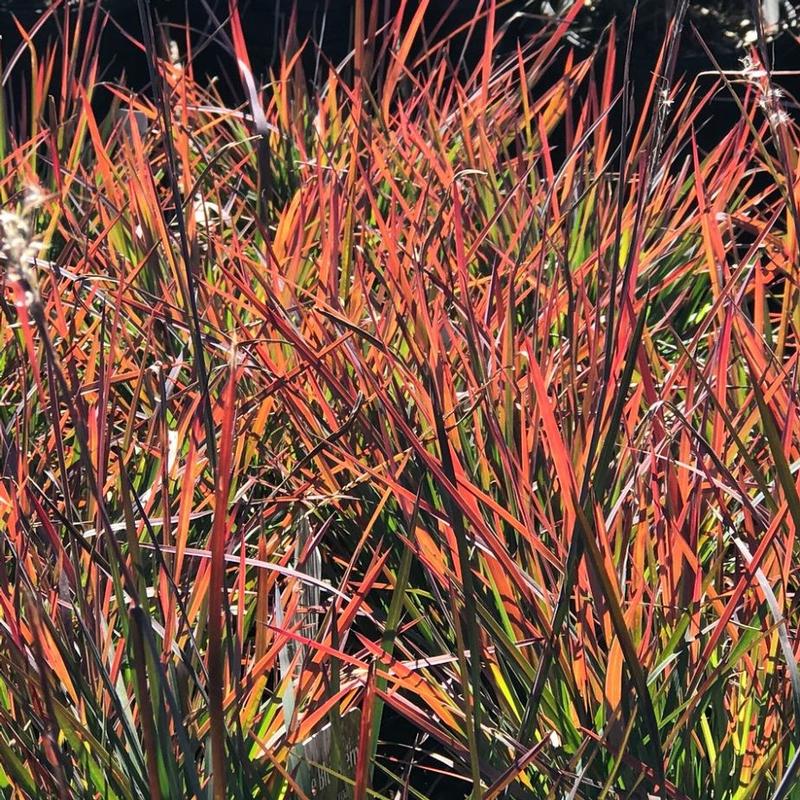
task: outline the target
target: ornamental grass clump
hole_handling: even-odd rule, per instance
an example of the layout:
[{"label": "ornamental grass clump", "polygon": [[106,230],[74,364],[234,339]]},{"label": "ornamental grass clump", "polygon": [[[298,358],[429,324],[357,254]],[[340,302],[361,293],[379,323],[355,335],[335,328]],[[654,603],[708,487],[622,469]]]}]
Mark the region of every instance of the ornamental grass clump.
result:
[{"label": "ornamental grass clump", "polygon": [[[685,4],[679,4],[641,104],[632,92],[625,33],[610,27],[590,54],[575,50],[568,38],[580,1],[522,41],[508,41],[493,2],[480,3],[464,35],[484,42],[475,64],[459,58],[460,42],[429,29],[424,0],[382,24],[371,3],[354,3],[354,50],[343,66],[293,39],[264,86],[248,57],[236,2],[216,34],[232,54],[241,106],[198,73],[188,31],[158,59],[158,33],[140,2],[152,82],[143,92],[103,78],[97,45],[105,20],[95,5],[75,15],[56,4],[45,15],[62,21],[63,39],[45,47],[34,30],[6,63],[7,86],[27,68],[29,100],[13,112],[0,104],[0,195],[5,292],[0,328],[0,786],[8,798],[644,798],[790,798],[799,790],[798,560],[800,432],[797,409],[798,124],[763,54],[754,49],[743,71],[684,75],[679,70]],[[697,139],[721,97],[738,104],[739,115],[706,151]],[[36,207],[23,208],[29,186],[38,186]]]}]

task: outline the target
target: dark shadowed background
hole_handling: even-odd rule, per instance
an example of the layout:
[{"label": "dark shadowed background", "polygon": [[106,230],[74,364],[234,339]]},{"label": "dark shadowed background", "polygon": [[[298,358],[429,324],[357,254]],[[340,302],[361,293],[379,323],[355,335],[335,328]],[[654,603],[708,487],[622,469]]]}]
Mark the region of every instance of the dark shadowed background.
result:
[{"label": "dark shadowed background", "polygon": [[[782,32],[767,45],[775,68],[789,71],[797,66],[797,44],[791,31],[798,19],[792,4],[784,0],[692,0],[676,73],[692,75],[712,67],[700,40],[710,49],[723,69],[736,69],[743,54],[743,40],[755,38],[755,11],[764,3],[778,3]],[[309,37],[319,46],[323,57],[338,65],[351,48],[353,0],[238,0],[252,64],[260,77],[281,57],[289,29],[295,31],[297,42]],[[164,37],[183,38],[176,30],[189,23],[196,52],[195,69],[209,78],[218,75],[225,99],[236,104],[243,99],[234,60],[215,31],[226,19],[228,0],[145,0],[150,13],[163,24]],[[147,61],[122,32],[141,37],[137,0],[98,0],[99,7],[108,17],[100,51],[105,80],[120,80],[135,89],[146,89],[148,81]],[[634,92],[649,85],[658,47],[677,0],[640,0],[633,29],[631,75]],[[500,0],[496,25],[506,31],[498,50],[511,50],[517,41],[531,36],[557,13],[560,0]],[[575,26],[574,44],[587,53],[599,43],[608,24],[616,17],[619,39],[625,39],[631,27],[631,11],[634,5],[630,0],[588,0]],[[0,57],[5,67],[21,45],[17,24],[29,29],[39,21],[46,0],[0,0]],[[476,9],[487,7],[487,0],[429,0],[425,20],[425,31],[438,37],[462,29],[474,17]],[[714,131],[723,132],[739,113],[730,99],[722,96],[713,104],[714,124],[703,133],[713,143]],[[394,17],[402,6],[408,16],[419,7],[418,0],[366,0],[365,9],[375,8],[382,22]],[[454,37],[451,53],[465,53],[468,66],[482,49],[482,28],[477,24],[471,39],[463,35]],[[61,10],[37,32],[37,40],[59,36]],[[783,76],[780,83],[789,96],[789,109],[798,89],[796,76]],[[315,47],[306,48],[306,75],[313,76],[314,65],[321,60]],[[5,85],[8,107],[13,110],[21,88]],[[561,0],[561,8],[571,3]]]}]

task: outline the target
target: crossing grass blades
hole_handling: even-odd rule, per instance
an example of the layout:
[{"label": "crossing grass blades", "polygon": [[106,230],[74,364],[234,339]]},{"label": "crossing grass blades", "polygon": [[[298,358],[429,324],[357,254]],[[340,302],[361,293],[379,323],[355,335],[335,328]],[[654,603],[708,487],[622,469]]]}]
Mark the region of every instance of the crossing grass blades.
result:
[{"label": "crossing grass blades", "polygon": [[[790,798],[797,791],[800,682],[797,669],[800,424],[798,404],[798,125],[760,47],[752,48],[741,70],[685,76],[676,69],[681,42],[692,35],[679,8],[660,53],[644,107],[632,107],[625,34],[609,28],[587,58],[567,38],[581,2],[520,43],[503,40],[496,1],[479,3],[467,33],[484,36],[483,56],[472,66],[458,60],[445,37],[423,32],[424,0],[381,26],[371,3],[354,3],[354,50],[346,65],[329,64],[311,40],[288,47],[264,86],[250,64],[235,2],[217,34],[238,62],[241,107],[194,71],[191,35],[183,30],[159,59],[161,32],[140,4],[153,81],[145,93],[105,79],[96,46],[110,23],[97,6],[47,10],[63,27],[59,43],[45,46],[36,27],[2,68],[5,87],[25,82],[24,102],[0,105],[0,190],[4,289],[0,327],[0,787],[7,798],[516,798]],[[739,104],[740,118],[704,153],[695,135],[718,96]]]}]

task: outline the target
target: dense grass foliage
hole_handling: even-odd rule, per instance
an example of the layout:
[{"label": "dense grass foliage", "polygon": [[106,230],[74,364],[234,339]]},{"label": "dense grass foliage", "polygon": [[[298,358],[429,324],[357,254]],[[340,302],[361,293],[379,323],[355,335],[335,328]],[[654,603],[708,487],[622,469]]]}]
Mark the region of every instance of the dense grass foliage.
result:
[{"label": "dense grass foliage", "polygon": [[[31,76],[13,119],[0,106],[0,197],[5,288],[0,325],[0,794],[10,798],[436,798],[789,798],[797,791],[800,678],[797,669],[800,421],[798,413],[798,127],[757,48],[737,72],[682,77],[673,70],[681,40],[681,9],[666,39],[644,108],[632,108],[612,29],[588,60],[571,55],[567,34],[580,3],[529,41],[499,52],[492,1],[479,7],[487,25],[483,58],[470,73],[419,27],[426,4],[380,32],[370,3],[357,2],[353,58],[338,68],[320,55],[316,80],[308,81],[295,44],[263,88],[252,75],[235,6],[219,33],[238,57],[244,106],[231,109],[212,85],[195,82],[187,37],[177,36],[171,59],[153,60],[154,90],[142,95],[100,80],[95,45],[104,25],[99,10],[62,18],[64,41],[54,49],[39,49],[35,33],[3,68],[8,80]],[[694,133],[720,94],[739,104],[740,118],[711,152],[701,152]]]}]

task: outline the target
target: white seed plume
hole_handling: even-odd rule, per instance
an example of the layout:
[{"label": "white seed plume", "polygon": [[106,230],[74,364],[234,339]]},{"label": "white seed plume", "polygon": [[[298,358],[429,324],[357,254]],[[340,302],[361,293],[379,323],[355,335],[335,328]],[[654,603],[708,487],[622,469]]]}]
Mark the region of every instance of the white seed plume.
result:
[{"label": "white seed plume", "polygon": [[27,191],[19,212],[6,209],[0,210],[0,254],[5,262],[5,277],[8,282],[18,284],[23,291],[24,305],[29,308],[40,302],[36,269],[36,260],[44,248],[43,244],[35,238],[31,224],[31,213],[44,202],[44,196],[38,187],[31,187]]}]

